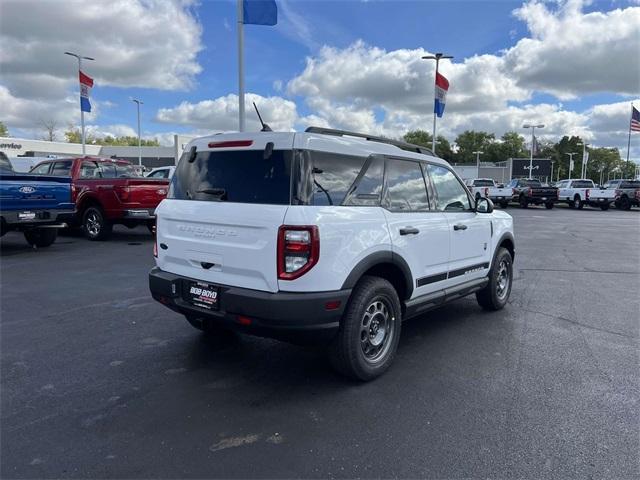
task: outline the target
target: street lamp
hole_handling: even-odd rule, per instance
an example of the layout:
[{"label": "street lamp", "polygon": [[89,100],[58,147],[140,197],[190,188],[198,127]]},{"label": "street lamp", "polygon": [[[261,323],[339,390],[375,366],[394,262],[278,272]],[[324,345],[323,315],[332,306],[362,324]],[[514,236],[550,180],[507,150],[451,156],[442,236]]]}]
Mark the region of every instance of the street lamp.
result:
[{"label": "street lamp", "polygon": [[533,154],[535,138],[534,133],[536,128],[544,128],[544,124],[535,125],[529,124],[524,124],[522,128],[531,128],[531,136],[532,138],[530,154],[529,177],[529,179],[532,179],[533,161]]},{"label": "street lamp", "polygon": [[475,152],[471,152],[476,155],[477,169],[477,175],[479,178],[480,171],[479,173],[480,163],[480,158],[479,160],[480,155],[484,153],[483,151],[473,151]]},{"label": "street lamp", "polygon": [[139,166],[142,166],[141,155],[142,151],[141,150],[141,138],[140,117],[140,107],[143,103],[141,100],[133,98],[130,99],[137,104],[137,116],[138,138],[138,144],[139,162]]},{"label": "street lamp", "polygon": [[[95,59],[91,57],[84,56],[71,52],[64,52],[64,54],[75,57],[78,61],[78,71],[80,72],[82,69],[82,60],[94,61]],[[84,116],[84,112],[81,107],[81,129],[82,149],[82,153],[84,157],[86,155],[85,140],[85,131]]]},{"label": "street lamp", "polygon": [[442,59],[453,59],[453,56],[440,53],[436,53],[435,55],[423,56],[422,55],[422,59],[429,60],[436,60],[436,67],[434,81],[434,102],[433,125],[432,152],[435,154],[436,152],[436,116],[435,99],[437,96],[437,85],[435,81],[437,77],[439,69],[439,61]]},{"label": "street lamp", "polygon": [[570,157],[570,159],[568,173],[568,179],[571,180],[571,175],[573,167],[573,155],[577,154],[576,152],[573,152],[569,153],[564,153]]},{"label": "street lamp", "polygon": [[585,178],[586,174],[586,164],[585,160],[589,161],[587,160],[589,159],[585,159],[586,153],[586,148],[590,145],[585,142],[581,142],[576,144],[576,145],[581,146],[583,146],[582,159],[581,174],[581,178]]}]

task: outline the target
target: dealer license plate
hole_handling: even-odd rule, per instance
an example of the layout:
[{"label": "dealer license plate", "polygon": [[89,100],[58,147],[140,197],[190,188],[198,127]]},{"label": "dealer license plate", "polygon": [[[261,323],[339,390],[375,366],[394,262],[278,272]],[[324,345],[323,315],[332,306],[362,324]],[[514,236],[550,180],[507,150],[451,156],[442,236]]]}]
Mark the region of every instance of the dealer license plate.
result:
[{"label": "dealer license plate", "polygon": [[545,201],[547,200],[547,197],[542,197],[542,200]]},{"label": "dealer license plate", "polygon": [[219,306],[219,288],[203,282],[189,282],[188,284],[187,297],[189,302],[195,306],[210,310],[218,310]]}]

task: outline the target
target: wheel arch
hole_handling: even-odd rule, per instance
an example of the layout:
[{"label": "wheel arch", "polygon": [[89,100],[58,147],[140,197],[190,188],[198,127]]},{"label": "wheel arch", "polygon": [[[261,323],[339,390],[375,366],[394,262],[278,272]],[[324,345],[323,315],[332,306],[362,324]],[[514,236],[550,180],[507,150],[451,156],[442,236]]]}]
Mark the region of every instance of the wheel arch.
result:
[{"label": "wheel arch", "polygon": [[505,232],[496,243],[496,247],[493,255],[492,262],[492,266],[498,251],[501,248],[506,248],[511,255],[513,262],[515,259],[515,241],[513,236],[511,232]]},{"label": "wheel arch", "polygon": [[413,292],[413,277],[409,265],[401,256],[389,251],[379,251],[371,254],[357,263],[345,280],[341,289],[349,289],[353,288],[363,276],[368,275],[376,276],[387,279],[394,287],[398,293],[399,299],[404,300],[410,298]]}]

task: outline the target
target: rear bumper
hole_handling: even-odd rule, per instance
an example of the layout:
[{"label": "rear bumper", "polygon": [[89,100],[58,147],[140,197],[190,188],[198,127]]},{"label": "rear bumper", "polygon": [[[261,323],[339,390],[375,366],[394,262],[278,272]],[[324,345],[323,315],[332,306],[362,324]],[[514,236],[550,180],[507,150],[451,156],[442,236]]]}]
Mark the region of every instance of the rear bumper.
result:
[{"label": "rear bumper", "polygon": [[141,208],[139,209],[127,209],[123,210],[123,218],[129,220],[155,220],[155,209],[147,209]]},{"label": "rear bumper", "polygon": [[65,227],[67,223],[71,221],[74,217],[75,212],[72,210],[61,210],[57,209],[43,210],[38,209],[34,210],[26,209],[22,210],[1,211],[0,216],[5,226],[15,229],[23,229],[39,227]]},{"label": "rear bumper", "polygon": [[[182,314],[204,319],[243,333],[292,341],[324,341],[333,337],[338,329],[340,320],[352,289],[328,292],[297,293],[283,292],[272,293],[216,284],[219,289],[219,309],[215,311],[200,308],[188,302],[186,294],[189,282],[196,280],[163,271],[156,267],[149,272],[149,287],[154,299],[171,309]],[[339,302],[339,307],[327,311],[326,306],[328,302]]]}]

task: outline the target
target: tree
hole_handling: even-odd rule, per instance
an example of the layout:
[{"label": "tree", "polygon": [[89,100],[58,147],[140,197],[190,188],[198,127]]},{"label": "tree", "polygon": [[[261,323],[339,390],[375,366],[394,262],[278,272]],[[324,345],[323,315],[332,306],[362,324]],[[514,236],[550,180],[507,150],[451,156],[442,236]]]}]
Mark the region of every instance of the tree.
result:
[{"label": "tree", "polygon": [[495,135],[487,132],[467,130],[457,136],[455,142],[458,146],[458,150],[454,156],[455,162],[464,163],[474,163],[476,160],[476,155],[473,154],[474,151],[481,151],[485,152],[495,140]]},{"label": "tree", "polygon": [[54,119],[50,119],[48,120],[41,120],[40,123],[45,132],[45,137],[44,135],[43,140],[52,142],[56,140],[57,134],[56,136],[57,123]]},{"label": "tree", "polygon": [[502,159],[498,161],[503,161],[509,158],[519,158],[525,156],[527,150],[525,140],[523,136],[514,131],[508,131],[501,137],[500,150]]},{"label": "tree", "polygon": [[[97,137],[87,133],[85,141],[88,144],[92,144],[110,146],[138,146],[138,138],[135,136],[124,136],[116,137],[108,135],[104,137]],[[81,143],[81,131],[77,128],[70,125],[65,134],[66,141],[70,143]],[[145,139],[141,139],[141,146],[160,146],[158,140],[154,138],[150,140]]]},{"label": "tree", "polygon": [[[414,130],[408,132],[403,136],[403,140],[408,143],[423,146],[429,149],[432,149],[432,141],[433,135],[423,130]],[[448,161],[453,161],[453,154],[451,146],[448,140],[443,135],[438,135],[436,139],[436,152],[437,156]]]},{"label": "tree", "polygon": [[0,121],[0,136],[3,137],[9,137],[9,133],[7,128],[5,124],[4,123]]}]

